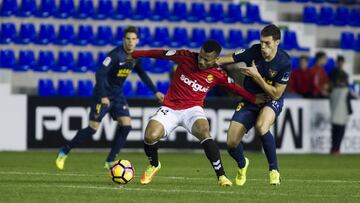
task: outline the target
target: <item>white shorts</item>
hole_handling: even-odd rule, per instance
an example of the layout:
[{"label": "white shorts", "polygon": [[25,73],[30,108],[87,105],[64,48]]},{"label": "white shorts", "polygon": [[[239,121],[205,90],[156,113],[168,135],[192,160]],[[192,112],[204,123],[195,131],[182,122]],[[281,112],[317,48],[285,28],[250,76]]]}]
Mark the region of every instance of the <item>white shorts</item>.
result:
[{"label": "white shorts", "polygon": [[196,120],[201,119],[207,119],[204,112],[203,108],[199,106],[192,107],[187,109],[179,110],[174,110],[165,106],[161,106],[156,112],[150,119],[151,120],[155,120],[161,123],[165,129],[165,133],[164,137],[170,135],[173,130],[177,127],[179,126],[183,126],[189,133],[191,133],[193,124],[194,124]]}]

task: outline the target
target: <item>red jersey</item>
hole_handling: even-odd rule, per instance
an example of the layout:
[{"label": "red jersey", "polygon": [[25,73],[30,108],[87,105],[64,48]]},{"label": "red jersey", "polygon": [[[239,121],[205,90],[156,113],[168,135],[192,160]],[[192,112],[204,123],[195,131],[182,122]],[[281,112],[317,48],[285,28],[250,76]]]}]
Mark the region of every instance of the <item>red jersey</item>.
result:
[{"label": "red jersey", "polygon": [[247,100],[254,103],[257,98],[253,95],[234,82],[232,78],[228,77],[226,72],[219,67],[210,68],[202,70],[198,68],[198,54],[187,50],[142,50],[132,52],[132,57],[135,58],[143,57],[165,59],[171,60],[178,64],[178,66],[171,80],[170,86],[165,96],[163,105],[176,110],[187,109],[196,106],[202,106],[207,93],[210,89],[216,85],[224,86],[230,89],[237,94],[243,97]]}]

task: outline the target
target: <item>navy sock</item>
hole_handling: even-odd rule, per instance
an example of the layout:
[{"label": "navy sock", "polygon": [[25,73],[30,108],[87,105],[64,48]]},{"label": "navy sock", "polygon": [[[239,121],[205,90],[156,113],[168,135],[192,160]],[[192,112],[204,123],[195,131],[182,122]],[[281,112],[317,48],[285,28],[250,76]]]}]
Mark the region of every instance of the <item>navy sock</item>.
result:
[{"label": "navy sock", "polygon": [[62,148],[62,151],[66,154],[68,154],[72,148],[76,147],[80,144],[84,142],[84,141],[92,136],[92,135],[97,131],[92,128],[88,126],[89,127],[79,130],[73,139]]},{"label": "navy sock", "polygon": [[112,143],[111,149],[106,160],[107,162],[111,162],[115,160],[115,158],[121,149],[125,145],[127,137],[132,128],[130,127],[132,126],[118,126],[115,137]]},{"label": "navy sock", "polygon": [[269,170],[274,170],[272,169],[278,170],[278,167],[276,153],[276,148],[275,141],[270,131],[268,131],[268,132],[261,136],[262,145],[269,164]]},{"label": "navy sock", "polygon": [[228,152],[231,156],[237,163],[239,168],[244,168],[246,163],[245,158],[243,152],[243,147],[241,143],[239,143],[239,145],[237,147],[233,148],[228,148]]},{"label": "navy sock", "polygon": [[158,148],[158,142],[157,142],[153,144],[148,144],[144,142],[144,149],[147,156],[149,160],[151,165],[157,167],[158,165],[158,152],[157,154]]},{"label": "navy sock", "polygon": [[204,149],[206,155],[209,161],[210,161],[215,172],[218,177],[226,174],[225,173],[225,172],[221,162],[220,156],[220,152],[218,147],[214,141],[214,140],[210,138],[211,139],[206,139],[201,142],[202,145]]}]

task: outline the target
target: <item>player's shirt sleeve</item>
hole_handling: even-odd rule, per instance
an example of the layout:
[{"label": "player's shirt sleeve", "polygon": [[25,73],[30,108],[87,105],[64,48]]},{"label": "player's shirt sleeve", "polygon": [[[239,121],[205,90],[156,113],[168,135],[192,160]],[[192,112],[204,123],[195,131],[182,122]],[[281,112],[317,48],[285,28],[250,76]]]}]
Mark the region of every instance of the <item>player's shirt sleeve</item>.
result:
[{"label": "player's shirt sleeve", "polygon": [[291,63],[289,59],[288,61],[275,77],[274,80],[274,82],[281,84],[287,84],[289,80],[291,73]]},{"label": "player's shirt sleeve", "polygon": [[233,53],[232,57],[233,57],[234,62],[245,62],[247,64],[251,64],[252,61],[254,57],[254,52],[256,48],[256,45],[254,45],[250,48],[246,49],[240,49]]},{"label": "player's shirt sleeve", "polygon": [[107,77],[108,73],[115,64],[117,64],[118,59],[118,55],[116,49],[116,48],[114,49],[108,53],[107,57],[103,60],[101,67],[97,69],[95,76],[97,85],[99,89],[99,93],[100,97],[106,97],[105,84],[106,79],[107,81]]},{"label": "player's shirt sleeve", "polygon": [[174,61],[174,62],[179,64],[179,63],[183,62],[184,58],[184,57],[191,56],[192,52],[191,52],[187,50],[137,50],[132,53],[132,57],[135,58],[142,58],[140,57],[150,58],[165,59]]},{"label": "player's shirt sleeve", "polygon": [[138,61],[134,67],[134,69],[137,73],[143,82],[151,89],[154,94],[157,92],[157,89],[148,75],[142,67],[141,68],[140,61]]}]

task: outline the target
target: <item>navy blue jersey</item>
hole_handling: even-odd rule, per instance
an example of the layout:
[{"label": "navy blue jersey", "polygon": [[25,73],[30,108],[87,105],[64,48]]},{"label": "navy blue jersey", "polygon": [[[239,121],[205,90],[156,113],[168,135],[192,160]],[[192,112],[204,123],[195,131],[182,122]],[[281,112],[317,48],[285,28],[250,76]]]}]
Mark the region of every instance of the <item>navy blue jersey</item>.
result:
[{"label": "navy blue jersey", "polygon": [[94,95],[101,98],[104,97],[114,98],[115,97],[122,96],[122,86],[128,75],[134,70],[135,70],[143,82],[156,94],[157,90],[151,80],[141,66],[139,60],[127,60],[127,54],[124,49],[122,45],[120,45],[109,52],[107,56],[104,60],[101,66],[96,72],[96,83],[94,91]]},{"label": "navy blue jersey", "polygon": [[[291,70],[291,61],[289,55],[284,51],[278,48],[276,55],[272,60],[267,62],[263,57],[261,53],[261,44],[254,44],[251,48],[243,50],[238,51],[233,54],[233,58],[235,62],[246,62],[247,66],[251,66],[253,60],[254,60],[259,73],[265,80],[269,84],[274,86],[276,82],[277,83],[282,84],[287,84],[290,76]],[[250,77],[246,76],[244,80],[244,88],[248,91],[254,94],[261,93],[265,93],[263,89]]]}]

